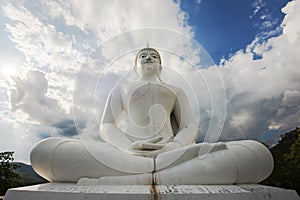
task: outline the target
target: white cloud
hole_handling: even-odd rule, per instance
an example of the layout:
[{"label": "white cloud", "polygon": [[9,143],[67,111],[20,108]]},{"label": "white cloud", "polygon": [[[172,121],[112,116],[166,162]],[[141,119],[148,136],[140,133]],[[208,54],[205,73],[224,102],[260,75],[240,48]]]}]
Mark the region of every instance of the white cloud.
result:
[{"label": "white cloud", "polygon": [[140,1],[137,0],[133,1],[92,1],[79,0],[77,1],[51,2],[45,1],[41,1],[46,7],[52,18],[57,18],[62,16],[64,18],[66,25],[75,26],[79,27],[83,30],[95,32],[98,37],[97,39],[101,41],[105,40],[115,35],[123,32],[129,30],[147,27],[159,27],[173,29],[181,32],[188,33],[190,32],[190,27],[186,26],[186,14],[180,10],[179,4],[177,4],[170,0],[164,1],[155,0],[150,2]]},{"label": "white cloud", "polygon": [[296,1],[292,1],[285,7],[282,10],[283,12],[287,14],[283,21],[283,25],[284,29],[283,30],[285,36],[287,37],[289,44],[299,43],[299,38],[300,26],[297,26],[297,23],[300,18],[300,15],[295,13],[299,12],[299,6],[297,7],[298,4],[300,4]]},{"label": "white cloud", "polygon": [[[278,127],[283,132],[300,125],[300,98],[299,94],[300,90],[300,70],[299,66],[300,62],[299,54],[300,44],[300,29],[297,22],[300,16],[300,6],[298,1],[292,1],[282,10],[287,14],[282,23],[283,34],[277,37],[274,37],[261,44],[258,42],[259,38],[252,43],[245,51],[239,51],[220,67],[221,74],[225,80],[228,102],[228,114],[226,124],[223,133],[225,138],[235,137],[250,138],[257,138],[267,131],[272,129],[272,127]],[[254,52],[261,55],[262,59],[254,59]],[[236,132],[235,130],[241,130]]]},{"label": "white cloud", "polygon": [[263,6],[264,8],[265,4],[262,0],[255,0],[252,4],[251,6],[255,9],[254,10],[251,16],[249,17],[252,18],[262,9]]},{"label": "white cloud", "polygon": [[62,120],[64,112],[59,106],[55,100],[46,96],[48,88],[48,83],[43,73],[39,71],[30,71],[27,75],[25,80],[19,78],[15,78],[15,89],[11,89],[10,101],[12,106],[12,111],[21,110],[29,115],[31,119],[36,121],[42,124],[49,125]]}]

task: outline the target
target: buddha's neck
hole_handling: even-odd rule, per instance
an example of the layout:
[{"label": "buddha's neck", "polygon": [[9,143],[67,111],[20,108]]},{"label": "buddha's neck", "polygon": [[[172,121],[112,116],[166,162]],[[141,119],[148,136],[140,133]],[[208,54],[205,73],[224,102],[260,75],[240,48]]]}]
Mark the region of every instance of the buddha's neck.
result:
[{"label": "buddha's neck", "polygon": [[158,82],[158,80],[157,76],[139,76],[137,79],[137,81],[143,81],[154,82]]}]

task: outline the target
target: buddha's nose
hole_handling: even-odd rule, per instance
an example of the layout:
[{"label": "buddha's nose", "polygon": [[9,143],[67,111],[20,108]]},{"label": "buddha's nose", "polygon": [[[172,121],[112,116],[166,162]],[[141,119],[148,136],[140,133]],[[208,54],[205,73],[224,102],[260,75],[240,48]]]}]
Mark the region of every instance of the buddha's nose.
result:
[{"label": "buddha's nose", "polygon": [[151,60],[151,56],[150,58],[149,54],[146,58],[147,60]]}]

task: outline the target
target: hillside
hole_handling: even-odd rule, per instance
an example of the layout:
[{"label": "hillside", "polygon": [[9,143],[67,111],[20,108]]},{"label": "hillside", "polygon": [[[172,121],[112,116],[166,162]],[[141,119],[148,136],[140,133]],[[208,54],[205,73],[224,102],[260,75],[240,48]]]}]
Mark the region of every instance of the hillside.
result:
[{"label": "hillside", "polygon": [[14,171],[21,176],[20,177],[19,181],[22,186],[37,184],[44,183],[48,182],[48,181],[38,175],[33,169],[31,165],[23,164],[25,163],[16,162],[14,163],[20,167]]}]

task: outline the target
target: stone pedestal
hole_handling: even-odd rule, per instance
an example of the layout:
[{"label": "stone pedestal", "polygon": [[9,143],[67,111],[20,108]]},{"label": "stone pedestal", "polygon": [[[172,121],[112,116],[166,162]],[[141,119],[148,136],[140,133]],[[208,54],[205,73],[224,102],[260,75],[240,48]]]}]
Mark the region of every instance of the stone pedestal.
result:
[{"label": "stone pedestal", "polygon": [[186,199],[196,199],[211,200],[215,199],[222,200],[236,200],[240,199],[249,200],[258,200],[269,199],[282,200],[280,199],[296,200],[300,199],[295,191],[291,190],[260,185],[256,184],[242,185],[172,185],[169,186],[165,185],[157,185],[153,186],[149,185],[108,185],[86,186],[77,186],[76,184],[62,183],[48,183],[45,184],[9,189],[5,196],[5,200],[39,200],[43,199],[52,200],[81,200],[86,199],[90,200],[109,199],[134,199],[138,200],[153,199],[179,200]]}]

